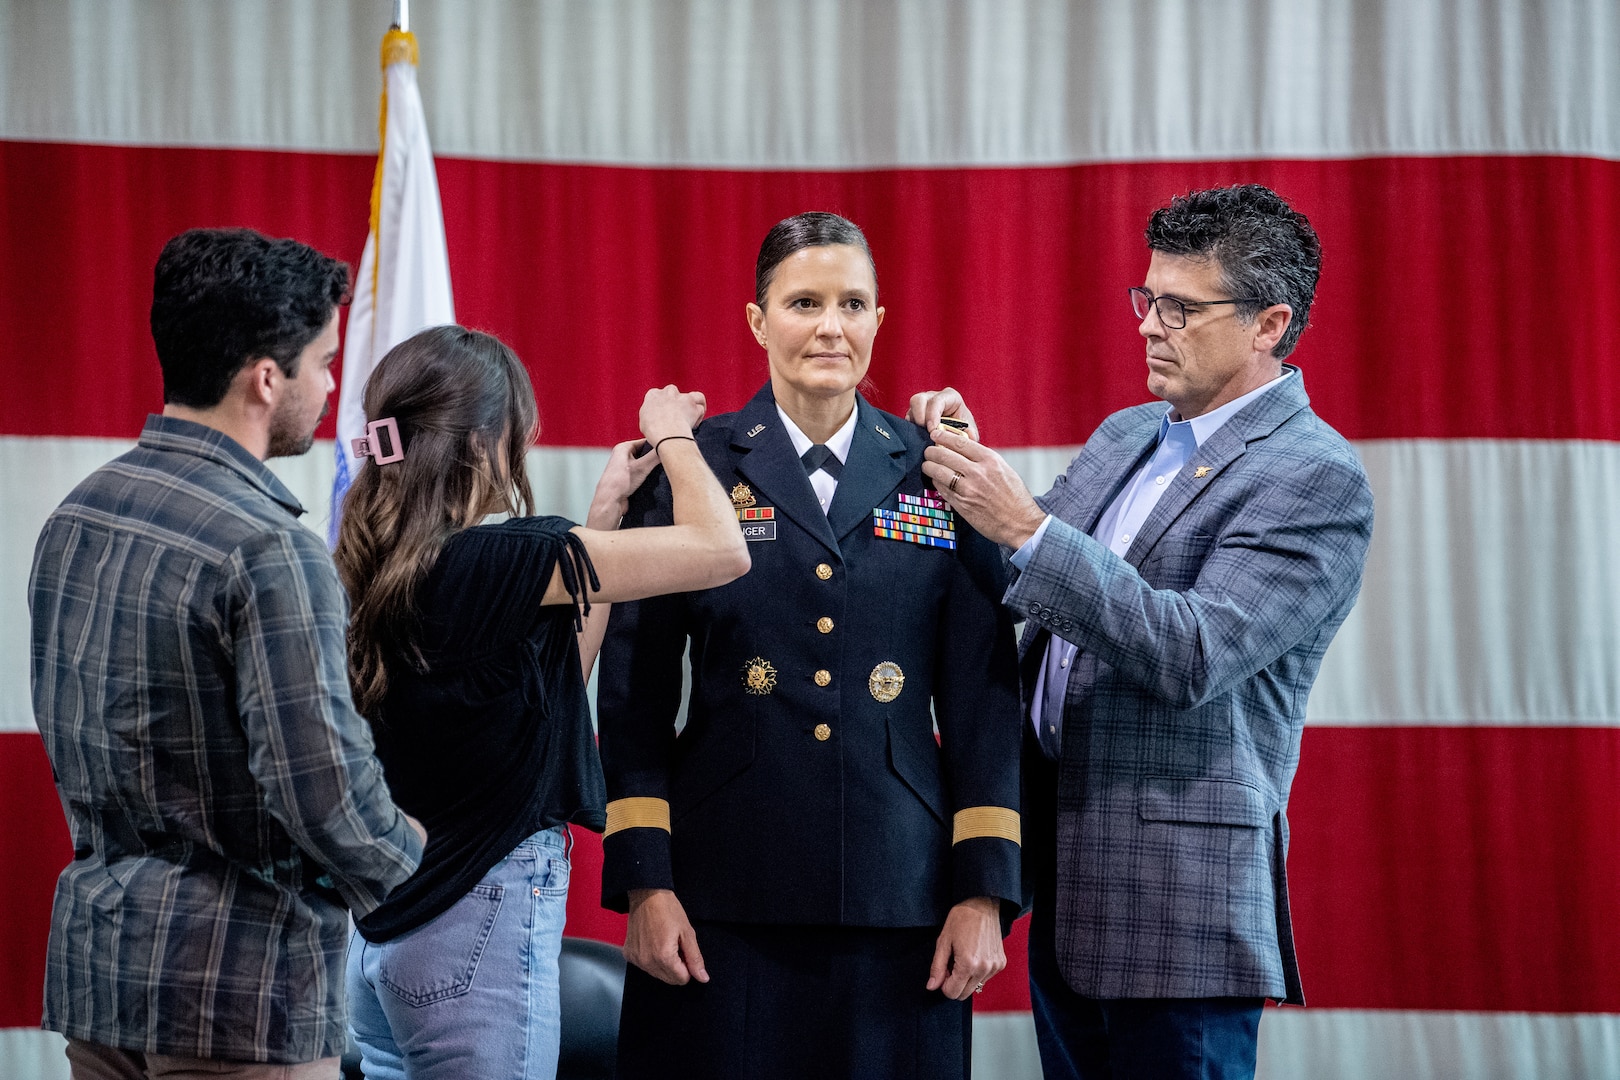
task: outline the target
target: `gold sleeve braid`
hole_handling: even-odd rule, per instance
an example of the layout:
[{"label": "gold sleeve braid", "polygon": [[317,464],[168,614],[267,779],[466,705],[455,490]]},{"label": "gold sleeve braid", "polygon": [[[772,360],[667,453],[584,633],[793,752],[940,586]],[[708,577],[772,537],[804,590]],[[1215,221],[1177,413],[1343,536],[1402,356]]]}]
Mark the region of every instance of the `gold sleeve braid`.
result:
[{"label": "gold sleeve braid", "polygon": [[607,821],[603,834],[604,839],[619,831],[634,828],[656,828],[670,833],[670,806],[666,799],[647,797],[635,797],[610,801],[606,808]]},{"label": "gold sleeve braid", "polygon": [[[1007,808],[996,806],[977,806],[959,810],[954,816],[953,845],[973,838],[986,837],[1005,839],[1021,846],[1021,820],[1018,812]],[[609,809],[611,821],[611,805]]]}]

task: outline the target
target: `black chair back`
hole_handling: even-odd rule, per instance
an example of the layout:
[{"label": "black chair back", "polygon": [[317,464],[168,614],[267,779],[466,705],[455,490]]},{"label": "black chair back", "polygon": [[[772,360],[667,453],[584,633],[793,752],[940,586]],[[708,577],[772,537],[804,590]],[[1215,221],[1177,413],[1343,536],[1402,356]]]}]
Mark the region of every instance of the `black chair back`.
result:
[{"label": "black chair back", "polygon": [[561,1045],[557,1080],[611,1080],[615,1069],[619,1020],[622,1003],[626,964],[621,949],[603,942],[564,936],[559,963],[561,1016]]}]

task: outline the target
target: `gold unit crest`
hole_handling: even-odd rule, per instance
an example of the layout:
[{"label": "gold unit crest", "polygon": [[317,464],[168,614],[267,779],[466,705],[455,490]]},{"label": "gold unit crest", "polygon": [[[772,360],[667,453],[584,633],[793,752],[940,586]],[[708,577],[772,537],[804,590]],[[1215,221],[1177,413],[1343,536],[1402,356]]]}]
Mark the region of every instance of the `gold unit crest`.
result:
[{"label": "gold unit crest", "polygon": [[744,688],[747,693],[755,695],[769,695],[776,685],[777,671],[771,663],[761,657],[756,657],[746,662],[743,680]]}]

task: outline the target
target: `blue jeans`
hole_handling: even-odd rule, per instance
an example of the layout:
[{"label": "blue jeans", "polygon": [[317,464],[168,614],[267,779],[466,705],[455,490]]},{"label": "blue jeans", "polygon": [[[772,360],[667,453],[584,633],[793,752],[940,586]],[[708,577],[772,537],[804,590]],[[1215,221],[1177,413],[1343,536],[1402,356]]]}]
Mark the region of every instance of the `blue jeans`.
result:
[{"label": "blue jeans", "polygon": [[346,975],[350,1030],[361,1052],[367,1080],[460,1080],[467,1077],[495,1077],[531,1080],[555,1077],[560,1037],[558,965],[569,875],[566,830],[560,827],[530,835],[451,908],[424,925],[382,944],[369,943],[357,933],[351,938]]}]

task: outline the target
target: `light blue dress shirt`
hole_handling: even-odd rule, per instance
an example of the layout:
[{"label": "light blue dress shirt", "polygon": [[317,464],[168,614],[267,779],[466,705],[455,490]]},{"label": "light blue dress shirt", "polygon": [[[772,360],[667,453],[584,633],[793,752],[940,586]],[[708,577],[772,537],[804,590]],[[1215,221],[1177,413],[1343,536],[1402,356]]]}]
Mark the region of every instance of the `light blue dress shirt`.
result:
[{"label": "light blue dress shirt", "polygon": [[[1165,409],[1155,451],[1104,512],[1091,536],[1123,559],[1137,533],[1172,482],[1201,445],[1242,408],[1292,375],[1287,371],[1278,378],[1210,412],[1189,420],[1171,421],[1172,408]],[[1079,649],[1073,644],[1053,634],[1031,698],[1031,723],[1038,740],[1049,756],[1056,757],[1061,738],[1068,672]],[[1011,563],[1021,571],[1027,568],[1053,518],[1048,514],[1029,540],[1010,556]]]}]

